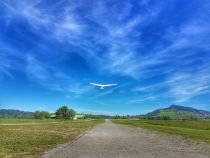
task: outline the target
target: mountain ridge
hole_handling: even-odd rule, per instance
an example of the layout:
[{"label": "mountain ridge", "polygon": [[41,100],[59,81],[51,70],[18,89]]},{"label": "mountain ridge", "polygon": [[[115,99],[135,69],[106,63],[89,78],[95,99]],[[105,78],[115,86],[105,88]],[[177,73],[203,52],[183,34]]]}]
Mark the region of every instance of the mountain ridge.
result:
[{"label": "mountain ridge", "polygon": [[196,108],[172,104],[172,105],[167,108],[158,109],[146,114],[145,116],[150,117],[169,117],[171,119],[190,119],[194,118],[201,119],[206,119],[210,118],[210,112],[205,110],[196,109]]},{"label": "mountain ridge", "polygon": [[0,117],[3,118],[17,118],[15,117],[22,118],[33,118],[34,116],[34,112],[25,111],[14,109],[0,109]]}]

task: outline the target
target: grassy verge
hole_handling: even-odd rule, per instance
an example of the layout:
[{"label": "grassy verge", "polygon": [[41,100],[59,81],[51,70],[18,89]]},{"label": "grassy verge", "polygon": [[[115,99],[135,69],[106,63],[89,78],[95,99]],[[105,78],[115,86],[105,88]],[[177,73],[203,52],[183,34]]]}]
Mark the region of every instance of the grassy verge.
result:
[{"label": "grassy verge", "polygon": [[147,129],[154,130],[171,134],[175,134],[183,136],[187,138],[190,138],[199,140],[204,141],[208,143],[210,143],[210,121],[185,121],[163,120],[112,120],[112,122],[120,124],[130,125]]},{"label": "grassy verge", "polygon": [[52,120],[41,120],[19,119],[0,119],[0,157],[22,158],[23,157],[32,158],[37,157],[41,154],[46,150],[55,147],[59,144],[65,143],[73,139],[80,134],[98,124],[103,122],[103,120],[93,120],[89,121],[81,120],[76,121]]}]

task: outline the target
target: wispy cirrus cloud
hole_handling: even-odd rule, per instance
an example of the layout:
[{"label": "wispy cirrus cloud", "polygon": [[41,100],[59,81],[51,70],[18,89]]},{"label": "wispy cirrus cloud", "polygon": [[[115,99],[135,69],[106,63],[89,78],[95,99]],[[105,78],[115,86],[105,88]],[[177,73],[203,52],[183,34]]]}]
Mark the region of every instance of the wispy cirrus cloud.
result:
[{"label": "wispy cirrus cloud", "polygon": [[13,71],[19,71],[22,66],[23,66],[22,61],[23,61],[21,57],[18,56],[18,53],[20,52],[13,50],[15,49],[11,48],[10,47],[5,45],[5,42],[2,42],[1,37],[0,38],[0,69],[0,79],[6,78],[9,77],[11,79],[15,78],[14,77],[13,73],[15,72]]},{"label": "wispy cirrus cloud", "polygon": [[[24,0],[18,3],[13,0],[0,1],[0,11],[3,16],[0,16],[0,47],[0,74],[1,78],[15,78],[14,70],[24,72],[26,77],[29,81],[53,91],[64,93],[65,96],[79,98],[86,97],[93,100],[96,98],[104,100],[104,106],[107,103],[104,98],[115,94],[121,102],[127,99],[127,102],[131,104],[146,103],[159,100],[170,100],[170,102],[186,102],[200,95],[209,94],[209,67],[210,51],[209,2],[201,3],[195,1],[190,5],[172,0],[169,2],[162,1],[154,2],[147,0],[136,1],[126,0],[122,2],[110,0],[105,1],[101,0],[96,1],[88,0],[84,2],[83,0],[71,1],[61,0],[49,5],[47,1],[36,0],[32,2]],[[99,94],[94,88],[87,84],[94,81],[103,82],[108,79],[110,82],[131,83],[125,86],[108,89]],[[183,8],[177,8],[177,6],[183,6]]]},{"label": "wispy cirrus cloud", "polygon": [[[21,17],[26,19],[30,25],[40,29],[44,28],[49,32],[49,36],[53,36],[62,41],[76,46],[84,51],[88,51],[88,55],[83,55],[88,59],[94,56],[97,63],[108,72],[123,75],[123,74],[134,78],[143,77],[145,72],[148,76],[153,73],[150,71],[159,72],[165,72],[153,67],[163,64],[167,64],[171,62],[176,62],[188,55],[192,55],[192,53],[183,53],[185,56],[173,51],[180,51],[188,47],[199,47],[201,43],[207,49],[209,49],[208,42],[205,45],[204,39],[209,37],[205,34],[209,34],[208,23],[205,23],[208,25],[199,25],[199,21],[205,21],[205,17],[202,19],[193,19],[195,22],[184,22],[187,23],[176,28],[172,26],[168,27],[162,35],[164,39],[171,43],[164,47],[164,42],[153,48],[146,54],[142,53],[145,42],[143,39],[141,29],[144,30],[145,27],[153,25],[156,20],[162,13],[167,5],[155,5],[144,13],[140,12],[133,16],[131,11],[134,6],[130,1],[126,1],[123,3],[116,3],[113,7],[109,7],[109,2],[100,1],[96,3],[96,7],[89,7],[86,10],[86,16],[82,17],[78,16],[77,9],[83,7],[81,2],[75,3],[69,3],[60,14],[52,14],[53,9],[54,9],[60,5],[56,4],[51,8],[43,9],[42,1],[34,1],[33,3],[26,1],[21,1],[21,3],[15,4],[17,3],[2,2],[9,10],[13,16]],[[103,54],[101,59],[101,48],[98,51],[96,47],[90,47],[90,45],[100,45],[108,47]],[[92,34],[92,29],[97,29],[100,28],[104,30],[105,34],[95,33],[97,34]],[[87,31],[91,32],[89,34],[94,41],[89,41],[85,38],[89,37],[83,33]],[[92,20],[96,25],[90,25],[87,21]],[[106,13],[112,13],[112,16],[108,18]],[[76,40],[80,41],[79,45],[77,44]]]},{"label": "wispy cirrus cloud", "polygon": [[74,109],[79,113],[93,114],[98,115],[114,115],[117,114],[109,111],[103,110],[91,109],[77,108],[78,109]]},{"label": "wispy cirrus cloud", "polygon": [[12,61],[8,60],[7,56],[6,58],[4,54],[0,54],[0,58],[3,59],[4,59],[0,64],[0,79],[4,77],[5,76],[12,77],[14,76],[10,73],[12,72],[9,72],[8,68],[9,70],[11,66],[11,62]]},{"label": "wispy cirrus cloud", "polygon": [[[70,11],[68,11],[70,6],[65,8],[62,12],[62,14],[58,15],[53,14],[53,9],[54,9],[53,5],[51,8],[46,8],[42,5],[42,1],[38,0],[31,2],[24,0],[19,3],[14,3],[11,1],[2,1],[1,3],[8,9],[6,12],[11,19],[13,19],[9,21],[12,22],[12,20],[25,20],[30,27],[31,30],[43,38],[47,39],[52,38],[56,38],[54,39],[61,40],[78,39],[78,37],[83,30],[84,26],[84,24],[80,24],[83,22],[78,20],[77,20],[75,15],[73,15],[74,13]],[[48,37],[45,36],[45,33],[47,33]],[[8,26],[6,27],[9,27],[9,23]]]},{"label": "wispy cirrus cloud", "polygon": [[37,82],[37,84],[39,84],[54,91],[62,92],[67,95],[65,96],[77,97],[81,97],[81,96],[89,91],[91,91],[92,87],[88,85],[86,85],[82,83],[76,82],[61,71],[57,69],[58,68],[52,66],[46,65],[42,62],[36,57],[31,55],[32,54],[28,54],[26,58],[27,65],[25,71],[26,74],[28,78],[32,80]]},{"label": "wispy cirrus cloud", "polygon": [[166,79],[162,81],[158,82],[160,83],[151,84],[148,86],[142,86],[133,88],[132,91],[135,92],[140,93],[147,94],[147,97],[143,97],[143,99],[137,100],[143,102],[149,100],[153,100],[159,98],[159,99],[163,98],[167,99],[172,99],[174,103],[182,103],[188,101],[197,96],[205,94],[209,94],[210,88],[210,78],[209,74],[210,72],[210,68],[209,64],[200,67],[195,73],[192,69],[191,72],[188,68],[188,71],[183,72],[179,72],[172,74]]},{"label": "wispy cirrus cloud", "polygon": [[133,104],[140,103],[148,101],[156,101],[154,100],[158,98],[156,96],[152,96],[146,97],[144,95],[143,99],[134,99],[127,102],[127,104]]},{"label": "wispy cirrus cloud", "polygon": [[196,73],[190,73],[176,74],[169,79],[168,83],[170,88],[169,90],[169,94],[176,99],[177,102],[183,102],[188,100],[194,97],[204,94],[208,94],[210,89],[210,75],[209,77],[210,69],[208,64],[207,67],[203,67],[201,68],[203,69]]}]

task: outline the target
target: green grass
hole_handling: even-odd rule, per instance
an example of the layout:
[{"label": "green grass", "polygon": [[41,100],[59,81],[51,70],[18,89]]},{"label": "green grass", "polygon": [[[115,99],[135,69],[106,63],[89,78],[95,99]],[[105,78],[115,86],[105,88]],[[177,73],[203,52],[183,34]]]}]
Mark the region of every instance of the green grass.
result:
[{"label": "green grass", "polygon": [[61,120],[52,120],[54,119],[48,120],[44,120],[30,119],[20,119],[6,118],[0,118],[0,125],[5,124],[18,124],[16,125],[25,124],[34,124],[32,123],[36,124],[40,124],[41,122],[41,124],[45,123],[54,122],[58,122]]},{"label": "green grass", "polygon": [[164,111],[160,111],[159,116],[169,116],[171,118],[177,118],[179,116],[190,116],[191,113],[192,115],[192,113],[184,111],[180,111],[179,109],[179,111],[173,110],[162,110]]},{"label": "green grass", "polygon": [[188,118],[192,116],[195,116],[195,114],[191,112],[179,110],[160,110],[160,111],[157,115],[156,113],[157,118],[158,116],[161,117],[165,116],[171,118],[171,119],[184,118]]},{"label": "green grass", "polygon": [[168,120],[111,120],[115,123],[134,126],[148,129],[171,134],[175,134],[183,136],[186,138],[190,138],[207,142],[208,143],[210,143],[210,121],[186,121]]},{"label": "green grass", "polygon": [[21,157],[28,158],[32,158],[40,156],[45,150],[55,147],[59,144],[65,143],[73,139],[82,133],[96,125],[103,122],[103,120],[93,120],[89,121],[81,120],[76,121],[62,120],[44,120],[22,119],[0,119],[0,157],[23,158]]}]

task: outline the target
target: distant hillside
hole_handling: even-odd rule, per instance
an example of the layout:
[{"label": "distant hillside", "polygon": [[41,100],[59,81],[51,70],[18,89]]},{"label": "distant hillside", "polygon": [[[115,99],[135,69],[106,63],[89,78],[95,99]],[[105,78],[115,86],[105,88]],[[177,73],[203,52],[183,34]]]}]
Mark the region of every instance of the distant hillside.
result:
[{"label": "distant hillside", "polygon": [[[0,109],[0,118],[34,118],[34,112],[30,112],[18,110],[8,109]],[[89,114],[85,114],[86,118],[97,119],[101,119],[112,118],[111,116],[105,115],[99,115]]]},{"label": "distant hillside", "polygon": [[89,114],[85,114],[86,119],[87,118],[94,119],[109,119],[113,117],[106,115],[101,115]]},{"label": "distant hillside", "polygon": [[196,108],[182,106],[176,105],[171,105],[170,107],[162,109],[158,109],[145,115],[145,116],[150,117],[158,118],[158,117],[174,119],[191,119],[195,118],[202,119],[210,118],[210,112],[202,110],[194,109]]},{"label": "distant hillside", "polygon": [[33,112],[29,112],[17,110],[9,109],[0,109],[0,117],[3,118],[1,117],[6,118],[32,118],[34,117],[34,113]]}]

